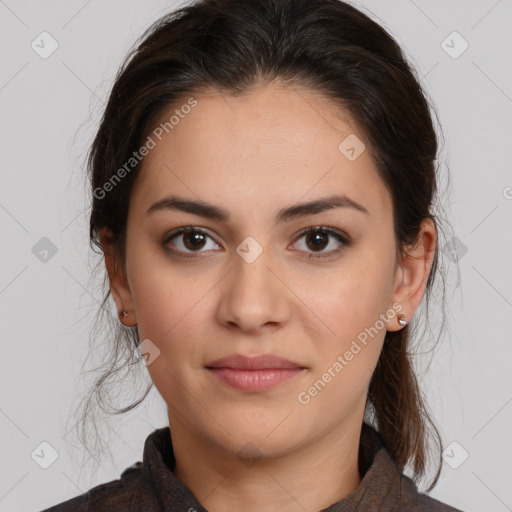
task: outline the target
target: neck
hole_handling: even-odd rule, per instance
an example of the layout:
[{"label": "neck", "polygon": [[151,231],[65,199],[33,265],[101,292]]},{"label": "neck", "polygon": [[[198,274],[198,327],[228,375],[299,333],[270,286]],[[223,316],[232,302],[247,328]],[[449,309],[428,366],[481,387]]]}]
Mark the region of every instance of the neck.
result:
[{"label": "neck", "polygon": [[[278,457],[266,457],[258,454],[253,458],[241,460],[240,452],[231,451],[190,430],[176,417],[169,416],[176,465],[174,469],[174,475],[189,488],[203,506],[211,512],[227,512],[243,510],[249,512],[264,510],[284,512],[302,510],[321,510],[343,499],[356,489],[361,481],[358,466],[359,439],[361,434],[362,420],[336,430],[325,436],[320,435],[316,441]],[[247,454],[251,455],[251,450],[247,448]]]}]

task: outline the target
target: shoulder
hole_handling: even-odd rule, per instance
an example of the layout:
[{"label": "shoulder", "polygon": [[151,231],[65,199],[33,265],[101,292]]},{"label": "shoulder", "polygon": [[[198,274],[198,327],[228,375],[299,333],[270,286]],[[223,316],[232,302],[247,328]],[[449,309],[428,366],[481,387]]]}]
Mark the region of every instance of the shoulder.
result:
[{"label": "shoulder", "polygon": [[400,476],[400,498],[405,501],[405,506],[404,510],[418,512],[464,512],[440,501],[439,501],[425,493],[420,493],[415,483],[410,478],[403,474]]},{"label": "shoulder", "polygon": [[123,471],[120,478],[94,487],[85,493],[55,505],[50,508],[44,510],[41,512],[76,512],[129,511],[134,510],[134,506],[140,497],[140,492],[142,480],[141,462],[138,462]]},{"label": "shoulder", "polygon": [[418,498],[416,512],[462,512],[461,510],[441,502],[425,494],[418,494]]}]

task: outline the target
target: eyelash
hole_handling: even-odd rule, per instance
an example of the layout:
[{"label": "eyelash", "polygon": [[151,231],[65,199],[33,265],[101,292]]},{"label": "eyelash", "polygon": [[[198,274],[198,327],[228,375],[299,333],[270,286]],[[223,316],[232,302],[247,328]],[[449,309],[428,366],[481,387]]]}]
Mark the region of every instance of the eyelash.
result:
[{"label": "eyelash", "polygon": [[[326,233],[336,238],[341,244],[339,248],[328,252],[325,254],[311,252],[308,259],[316,258],[318,259],[334,257],[346,248],[345,247],[350,245],[349,239],[334,229],[324,226],[315,226],[303,230],[297,235],[297,240],[308,234],[317,232]],[[164,247],[174,238],[182,234],[193,232],[201,234],[213,239],[207,232],[194,226],[186,226],[179,228],[169,234],[162,243]],[[197,258],[201,251],[197,251],[189,253],[172,249],[168,249],[175,254],[185,258],[192,259]]]}]

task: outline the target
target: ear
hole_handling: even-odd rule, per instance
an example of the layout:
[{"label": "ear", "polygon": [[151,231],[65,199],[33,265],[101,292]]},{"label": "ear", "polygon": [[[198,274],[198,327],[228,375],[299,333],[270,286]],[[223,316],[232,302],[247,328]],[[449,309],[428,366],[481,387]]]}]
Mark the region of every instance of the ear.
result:
[{"label": "ear", "polygon": [[[115,301],[119,317],[122,323],[127,326],[132,326],[136,325],[136,320],[134,306],[132,296],[124,270],[119,259],[114,253],[112,239],[112,233],[107,227],[101,230],[99,235],[105,258],[105,263],[109,277],[111,293]],[[123,311],[128,312],[128,317],[122,314]]]},{"label": "ear", "polygon": [[[394,301],[401,304],[402,308],[399,312],[405,316],[405,321],[409,323],[420,303],[423,297],[431,268],[433,263],[437,241],[437,232],[435,224],[432,219],[426,218],[422,222],[417,243],[405,248],[405,253],[397,268],[393,295]],[[397,321],[388,323],[387,331],[397,331],[403,327]]]}]

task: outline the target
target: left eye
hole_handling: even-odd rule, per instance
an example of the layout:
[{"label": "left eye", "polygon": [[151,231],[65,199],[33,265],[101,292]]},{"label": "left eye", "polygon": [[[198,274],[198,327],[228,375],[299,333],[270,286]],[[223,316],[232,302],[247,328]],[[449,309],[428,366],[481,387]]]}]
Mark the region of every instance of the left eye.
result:
[{"label": "left eye", "polygon": [[[309,228],[301,232],[298,238],[298,240],[305,238],[305,242],[308,248],[313,249],[313,253],[309,255],[309,258],[314,257],[326,257],[339,252],[346,246],[349,244],[348,239],[336,231],[328,227],[318,226],[319,227]],[[329,238],[332,240],[333,236],[337,241],[337,245],[335,242],[334,246],[338,245],[340,247],[325,251],[323,250],[331,245]],[[317,252],[323,252],[319,256],[316,255]]]}]

